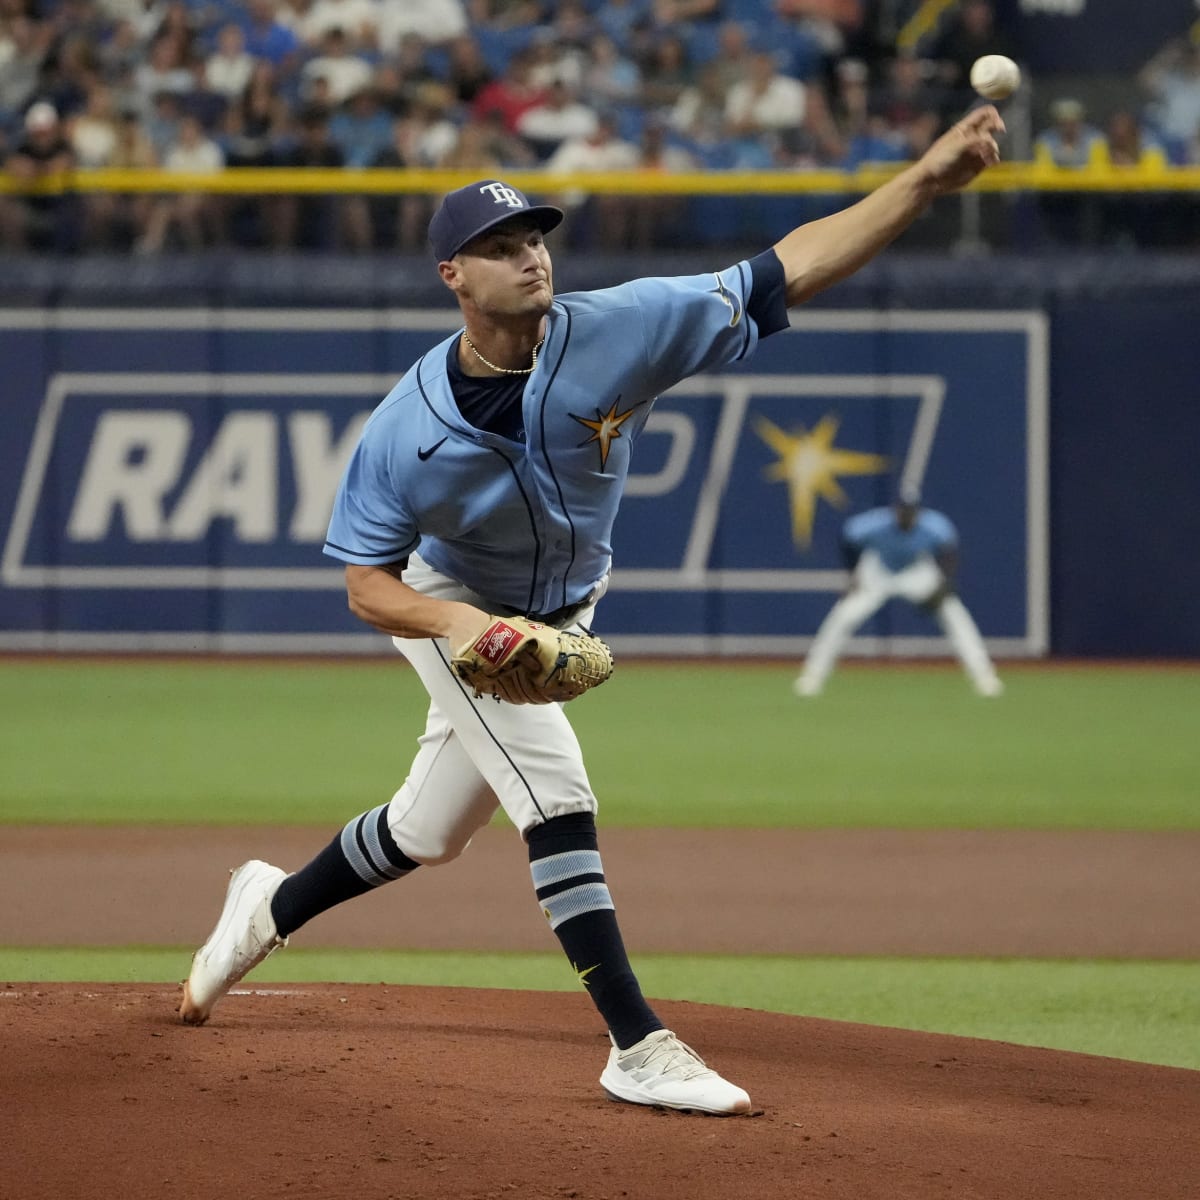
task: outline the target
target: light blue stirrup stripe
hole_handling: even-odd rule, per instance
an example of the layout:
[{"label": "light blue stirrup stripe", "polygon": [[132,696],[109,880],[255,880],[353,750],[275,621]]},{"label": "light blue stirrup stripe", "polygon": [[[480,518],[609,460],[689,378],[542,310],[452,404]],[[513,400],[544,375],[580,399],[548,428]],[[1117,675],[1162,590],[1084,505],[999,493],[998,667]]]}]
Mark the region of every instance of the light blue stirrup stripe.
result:
[{"label": "light blue stirrup stripe", "polygon": [[603,875],[602,858],[597,850],[572,850],[532,861],[530,866],[534,887],[538,889],[567,880],[576,876],[593,874]]},{"label": "light blue stirrup stripe", "polygon": [[543,911],[549,921],[551,929],[555,929],[564,922],[583,913],[602,910],[615,910],[608,887],[605,883],[589,882],[556,894],[541,901]]},{"label": "light blue stirrup stripe", "polygon": [[[352,869],[364,882],[376,887],[409,874],[412,868],[398,867],[390,863],[380,841],[378,830],[378,822],[381,812],[387,807],[386,803],[353,819],[344,827],[340,839],[341,848]],[[360,829],[367,853],[364,853],[358,837]]]},{"label": "light blue stirrup stripe", "polygon": [[[588,912],[615,909],[603,875],[603,867],[599,852],[594,850],[573,850],[532,861],[530,867],[534,886],[544,913],[553,930],[567,920]],[[558,887],[576,881],[574,886]]]}]

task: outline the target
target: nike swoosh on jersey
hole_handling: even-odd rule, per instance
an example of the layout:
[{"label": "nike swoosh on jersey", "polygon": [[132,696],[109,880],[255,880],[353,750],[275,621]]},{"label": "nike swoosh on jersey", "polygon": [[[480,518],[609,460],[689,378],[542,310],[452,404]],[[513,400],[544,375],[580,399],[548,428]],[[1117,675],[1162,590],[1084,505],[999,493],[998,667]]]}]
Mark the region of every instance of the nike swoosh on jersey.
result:
[{"label": "nike swoosh on jersey", "polygon": [[428,460],[440,447],[448,438],[444,437],[427,449],[418,448],[417,453],[418,458],[422,461]]}]

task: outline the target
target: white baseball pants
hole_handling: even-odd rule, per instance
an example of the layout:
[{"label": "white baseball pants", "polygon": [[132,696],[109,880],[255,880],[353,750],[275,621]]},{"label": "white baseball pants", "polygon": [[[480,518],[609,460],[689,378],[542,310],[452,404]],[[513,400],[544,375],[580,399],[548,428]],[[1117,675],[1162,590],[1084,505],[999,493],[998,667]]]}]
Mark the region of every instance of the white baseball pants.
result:
[{"label": "white baseball pants", "polygon": [[[464,851],[474,833],[488,823],[500,805],[522,836],[531,828],[551,818],[573,812],[596,812],[597,802],[588,779],[578,741],[560,704],[512,705],[490,697],[474,698],[470,689],[451,671],[449,646],[445,639],[392,639],[416,671],[431,699],[426,726],[407,778],[391,800],[388,811],[389,828],[400,849],[417,863],[433,865],[451,860]],[[414,556],[402,579],[423,594],[470,603],[488,611],[487,602],[457,582],[437,572]],[[580,613],[576,623],[588,624],[595,605]]]},{"label": "white baseball pants", "polygon": [[[820,692],[849,639],[857,629],[891,598],[901,598],[917,605],[929,599],[943,583],[943,572],[931,558],[923,558],[899,572],[889,571],[875,551],[865,551],[854,570],[855,587],[837,601],[820,626],[806,658],[804,668],[796,683],[796,691],[802,695],[815,695]],[[984,695],[995,695],[1000,689],[1000,684],[975,622],[958,596],[947,596],[933,614],[977,691]]]}]

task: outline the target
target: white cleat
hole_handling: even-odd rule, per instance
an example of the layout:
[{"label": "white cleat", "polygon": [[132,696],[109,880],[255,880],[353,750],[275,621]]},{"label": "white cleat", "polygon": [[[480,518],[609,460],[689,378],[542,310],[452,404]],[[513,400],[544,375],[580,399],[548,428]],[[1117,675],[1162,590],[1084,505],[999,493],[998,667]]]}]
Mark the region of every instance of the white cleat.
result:
[{"label": "white cleat", "polygon": [[997,677],[993,676],[976,684],[976,690],[979,695],[985,697],[997,697],[1003,694],[1004,690],[1004,686],[1001,680]]},{"label": "white cleat", "polygon": [[657,1030],[624,1052],[613,1045],[606,1066],[600,1078],[601,1085],[611,1098],[631,1103],[717,1115],[745,1114],[751,1110],[750,1098],[744,1090],[730,1083],[706,1065],[700,1057],[669,1030]]},{"label": "white cleat", "polygon": [[802,698],[819,696],[822,690],[822,685],[806,679],[804,676],[798,676],[793,683],[793,691],[796,696]]},{"label": "white cleat", "polygon": [[260,860],[252,860],[232,871],[221,916],[212,934],[194,956],[189,976],[184,985],[179,1014],[184,1022],[199,1025],[207,1020],[215,1004],[236,983],[278,947],[286,944],[286,940],[278,937],[270,909],[271,900],[280,884],[288,875],[280,869]]}]

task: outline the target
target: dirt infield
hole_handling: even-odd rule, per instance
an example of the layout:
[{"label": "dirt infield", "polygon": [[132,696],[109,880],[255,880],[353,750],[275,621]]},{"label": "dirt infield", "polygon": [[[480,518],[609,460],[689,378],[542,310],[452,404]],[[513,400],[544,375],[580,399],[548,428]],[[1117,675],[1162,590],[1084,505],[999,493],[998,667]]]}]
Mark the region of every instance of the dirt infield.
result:
[{"label": "dirt infield", "polygon": [[172,1021],[173,988],[61,985],[0,993],[0,1045],[5,1073],[4,1194],[25,1200],[302,1197],[311,1200],[643,1200],[814,1197],[830,1200],[955,1198],[1110,1200],[1195,1198],[1200,1172],[1198,1073],[971,1040],[688,1004],[662,1003],[661,1012],[752,1094],[759,1115],[725,1120],[658,1112],[607,1102],[596,1083],[606,1046],[578,995],[397,987],[317,986],[229,996],[215,1023],[197,1030]]},{"label": "dirt infield", "polygon": [[[1200,1192],[1200,1073],[967,1039],[675,1002],[656,1008],[717,1067],[750,1090],[756,1115],[725,1120],[661,1113],[608,1102],[596,1083],[607,1048],[587,999],[577,994],[333,985],[255,986],[252,976],[201,1030],[177,1024],[173,986],[0,984],[0,1195],[28,1200],[301,1197],[313,1200],[712,1200],[809,1196],[818,1200],[1023,1200],[1193,1200]],[[605,862],[634,954],[663,951],[1200,958],[1193,883],[1200,874],[1200,835],[621,831],[604,833]],[[323,830],[0,828],[0,945],[198,944],[219,911],[223,868],[257,855],[293,870],[321,846]],[[460,863],[428,871],[323,916],[295,937],[295,945],[547,950],[554,945],[532,902],[522,848],[511,831],[486,829]]]}]

